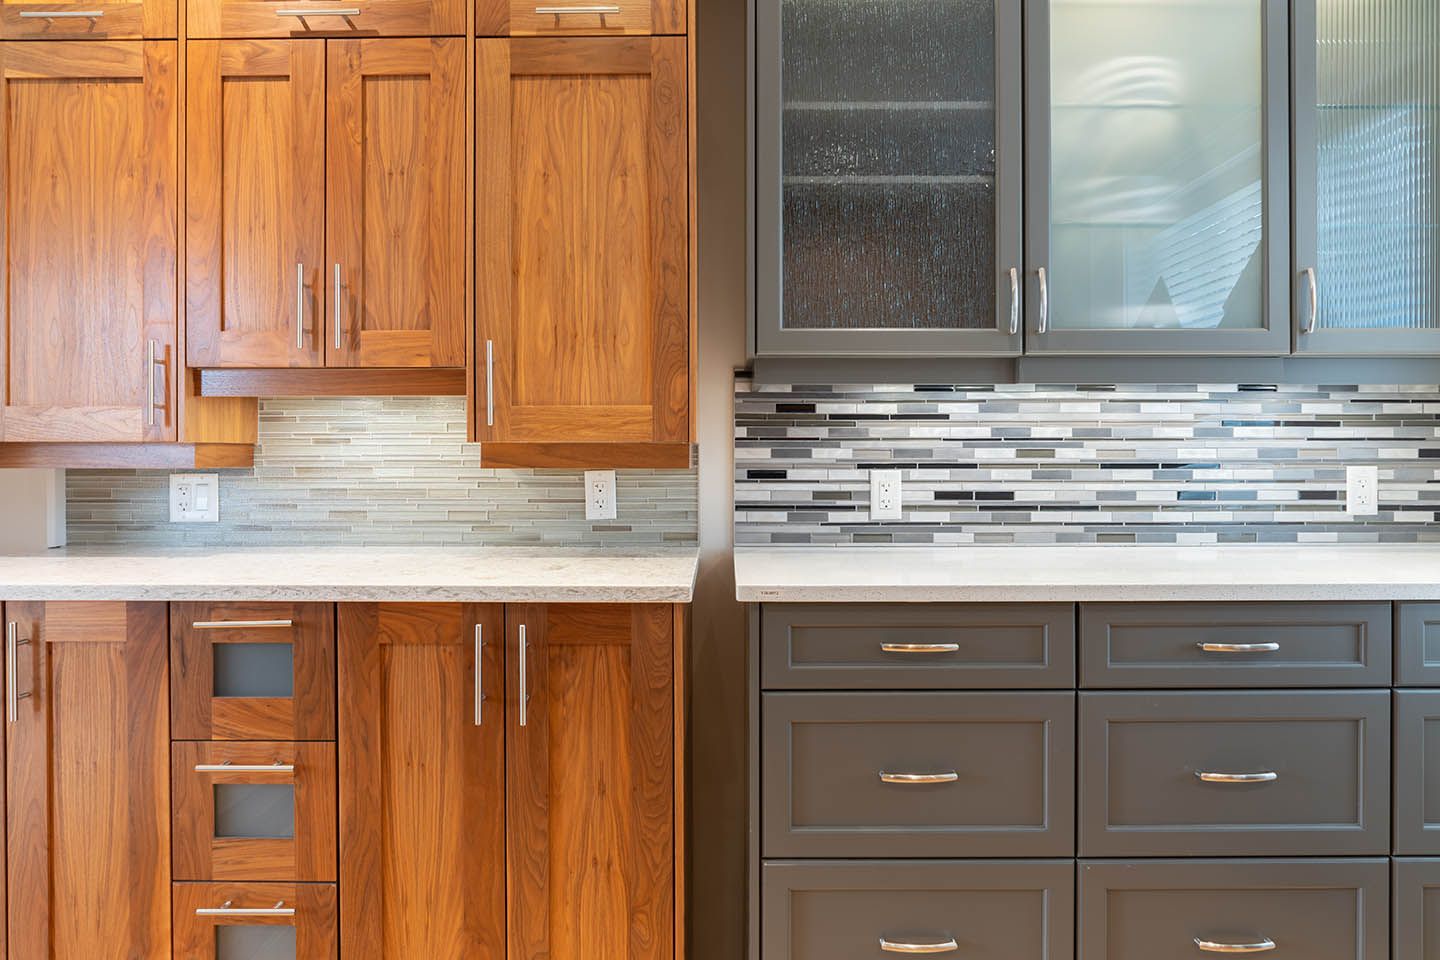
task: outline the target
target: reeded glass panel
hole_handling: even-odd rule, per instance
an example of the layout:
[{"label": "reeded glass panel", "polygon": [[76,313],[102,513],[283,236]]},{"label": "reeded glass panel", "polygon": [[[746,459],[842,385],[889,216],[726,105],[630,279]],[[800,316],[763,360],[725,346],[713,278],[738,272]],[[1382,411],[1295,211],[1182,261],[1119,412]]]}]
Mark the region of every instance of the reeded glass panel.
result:
[{"label": "reeded glass panel", "polygon": [[1049,267],[1050,324],[1057,329],[1252,329],[1264,326],[1263,99],[1263,0],[1051,0],[1051,250]]},{"label": "reeded glass panel", "polygon": [[1440,248],[1437,238],[1437,111],[1440,107],[1440,4],[1435,0],[1319,0],[1317,12],[1317,140],[1318,280],[1321,290],[1319,328],[1434,328],[1440,325],[1436,302]]},{"label": "reeded glass panel", "polygon": [[296,960],[296,930],[293,926],[265,925],[224,925],[215,927],[215,960]]},{"label": "reeded glass panel", "polygon": [[996,321],[996,157],[994,0],[782,0],[783,325],[789,328],[901,329],[994,328]]},{"label": "reeded glass panel", "polygon": [[214,696],[221,697],[266,698],[289,698],[293,696],[293,645],[286,643],[218,643],[213,645]]},{"label": "reeded glass panel", "polygon": [[256,784],[226,783],[214,785],[214,833],[216,838],[289,839],[294,837],[294,784]]}]

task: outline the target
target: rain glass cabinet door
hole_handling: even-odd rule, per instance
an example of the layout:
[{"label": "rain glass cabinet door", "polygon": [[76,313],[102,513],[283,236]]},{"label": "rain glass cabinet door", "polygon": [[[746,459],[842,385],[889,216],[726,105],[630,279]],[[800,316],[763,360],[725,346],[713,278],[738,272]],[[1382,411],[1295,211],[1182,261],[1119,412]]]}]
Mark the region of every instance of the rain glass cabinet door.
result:
[{"label": "rain glass cabinet door", "polygon": [[772,0],[757,5],[757,355],[1016,355],[1021,350],[1021,50],[1019,5],[1013,0]]},{"label": "rain glass cabinet door", "polygon": [[1026,69],[1027,353],[1288,355],[1291,343],[1288,272],[1289,135],[1286,106],[1288,15],[1286,0],[1026,0]]},{"label": "rain glass cabinet door", "polygon": [[1294,286],[1298,352],[1309,354],[1440,354],[1440,235],[1437,231],[1437,174],[1440,168],[1440,7],[1432,0],[1302,0],[1295,5],[1294,71],[1296,168],[1295,181],[1296,220]]}]

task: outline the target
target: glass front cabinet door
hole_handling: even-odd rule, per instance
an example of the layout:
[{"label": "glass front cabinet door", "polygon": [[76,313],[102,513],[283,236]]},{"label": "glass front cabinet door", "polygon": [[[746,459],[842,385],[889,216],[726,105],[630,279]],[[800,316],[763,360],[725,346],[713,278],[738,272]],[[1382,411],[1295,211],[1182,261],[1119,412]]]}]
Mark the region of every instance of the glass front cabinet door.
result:
[{"label": "glass front cabinet door", "polygon": [[1296,0],[1294,14],[1295,225],[1293,279],[1298,353],[1318,355],[1440,354],[1440,247],[1437,170],[1440,165],[1440,5],[1434,0]]},{"label": "glass front cabinet door", "polygon": [[1026,0],[1026,142],[1027,354],[1284,355],[1291,350],[1289,255],[1288,9],[1286,0]]},{"label": "glass front cabinet door", "polygon": [[1016,0],[764,0],[756,4],[756,219],[757,355],[1018,356],[1023,345],[1021,8]]}]

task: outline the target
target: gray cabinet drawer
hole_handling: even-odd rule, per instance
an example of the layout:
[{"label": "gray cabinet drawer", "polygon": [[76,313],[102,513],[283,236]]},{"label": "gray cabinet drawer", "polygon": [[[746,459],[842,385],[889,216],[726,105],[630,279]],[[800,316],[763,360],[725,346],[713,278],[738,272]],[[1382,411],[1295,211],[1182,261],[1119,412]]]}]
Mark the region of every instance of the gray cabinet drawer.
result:
[{"label": "gray cabinet drawer", "polygon": [[1392,663],[1392,611],[1389,603],[1109,603],[1080,605],[1080,685],[1089,688],[1189,687],[1196,688],[1273,687],[1366,687],[1390,686]]},{"label": "gray cabinet drawer", "polygon": [[764,606],[762,614],[761,675],[765,689],[1049,689],[1073,687],[1075,672],[1075,609],[1071,604],[796,604]]},{"label": "gray cabinet drawer", "polygon": [[895,945],[956,943],[944,956],[1014,960],[1070,960],[1073,956],[1074,870],[1072,861],[990,862],[944,862],[844,862],[766,863],[762,870],[762,955],[769,960],[885,960],[897,955],[881,946],[883,940]]},{"label": "gray cabinet drawer", "polygon": [[[762,753],[763,855],[769,857],[1022,857],[1069,856],[1073,853],[1074,693],[775,693],[762,696]],[[943,778],[938,782],[906,782],[913,777]]]},{"label": "gray cabinet drawer", "polygon": [[1276,960],[1388,960],[1388,860],[1316,860],[1290,861],[1217,861],[1081,862],[1079,869],[1079,955],[1082,960],[1192,960],[1220,954],[1203,951],[1195,941],[1230,945],[1275,943],[1259,955]]},{"label": "gray cabinet drawer", "polygon": [[1396,686],[1440,686],[1440,603],[1422,602],[1411,602],[1398,604]]},{"label": "gray cabinet drawer", "polygon": [[[1081,856],[1288,855],[1383,855],[1389,853],[1390,695],[1387,691],[1325,692],[1084,693],[1080,699],[1079,831]],[[1232,782],[1226,777],[1272,775],[1267,782]]]},{"label": "gray cabinet drawer", "polygon": [[1394,930],[1394,960],[1440,960],[1440,859],[1398,859],[1394,861],[1392,891]]},{"label": "gray cabinet drawer", "polygon": [[1440,691],[1406,691],[1395,693],[1394,773],[1394,852],[1403,855],[1440,855]]}]

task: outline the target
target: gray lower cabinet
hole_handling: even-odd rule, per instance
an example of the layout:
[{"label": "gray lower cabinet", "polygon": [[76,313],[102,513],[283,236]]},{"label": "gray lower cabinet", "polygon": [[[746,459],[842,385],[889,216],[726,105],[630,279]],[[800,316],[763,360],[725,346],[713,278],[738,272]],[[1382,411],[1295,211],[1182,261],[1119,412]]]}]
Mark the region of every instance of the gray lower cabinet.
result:
[{"label": "gray lower cabinet", "polygon": [[1074,902],[1072,861],[826,861],[765,863],[762,873],[762,954],[768,958],[796,960],[880,960],[898,953],[943,953],[959,957],[1013,960],[1068,960],[1073,956]]},{"label": "gray lower cabinet", "polygon": [[1396,859],[1394,863],[1392,885],[1394,960],[1437,960],[1440,956],[1440,859]]},{"label": "gray lower cabinet", "polygon": [[1400,687],[1423,686],[1440,687],[1440,603],[1424,602],[1398,604],[1395,684]]},{"label": "gray lower cabinet", "polygon": [[1079,866],[1079,960],[1189,960],[1217,953],[1261,953],[1276,960],[1387,960],[1389,949],[1388,893],[1390,864],[1387,859],[1309,860],[1161,860],[1141,862],[1082,861]]},{"label": "gray lower cabinet", "polygon": [[763,695],[761,757],[764,857],[1065,857],[1073,854],[1074,693],[1036,692],[1030,693],[775,693]]},{"label": "gray lower cabinet", "polygon": [[1395,744],[1394,852],[1401,855],[1440,855],[1440,691],[1403,690],[1396,693],[1394,710]]},{"label": "gray lower cabinet", "polygon": [[1087,857],[1160,856],[1387,855],[1390,847],[1390,693],[1386,691],[1322,692],[1247,691],[1164,693],[1084,693],[1080,699],[1079,851]]}]

